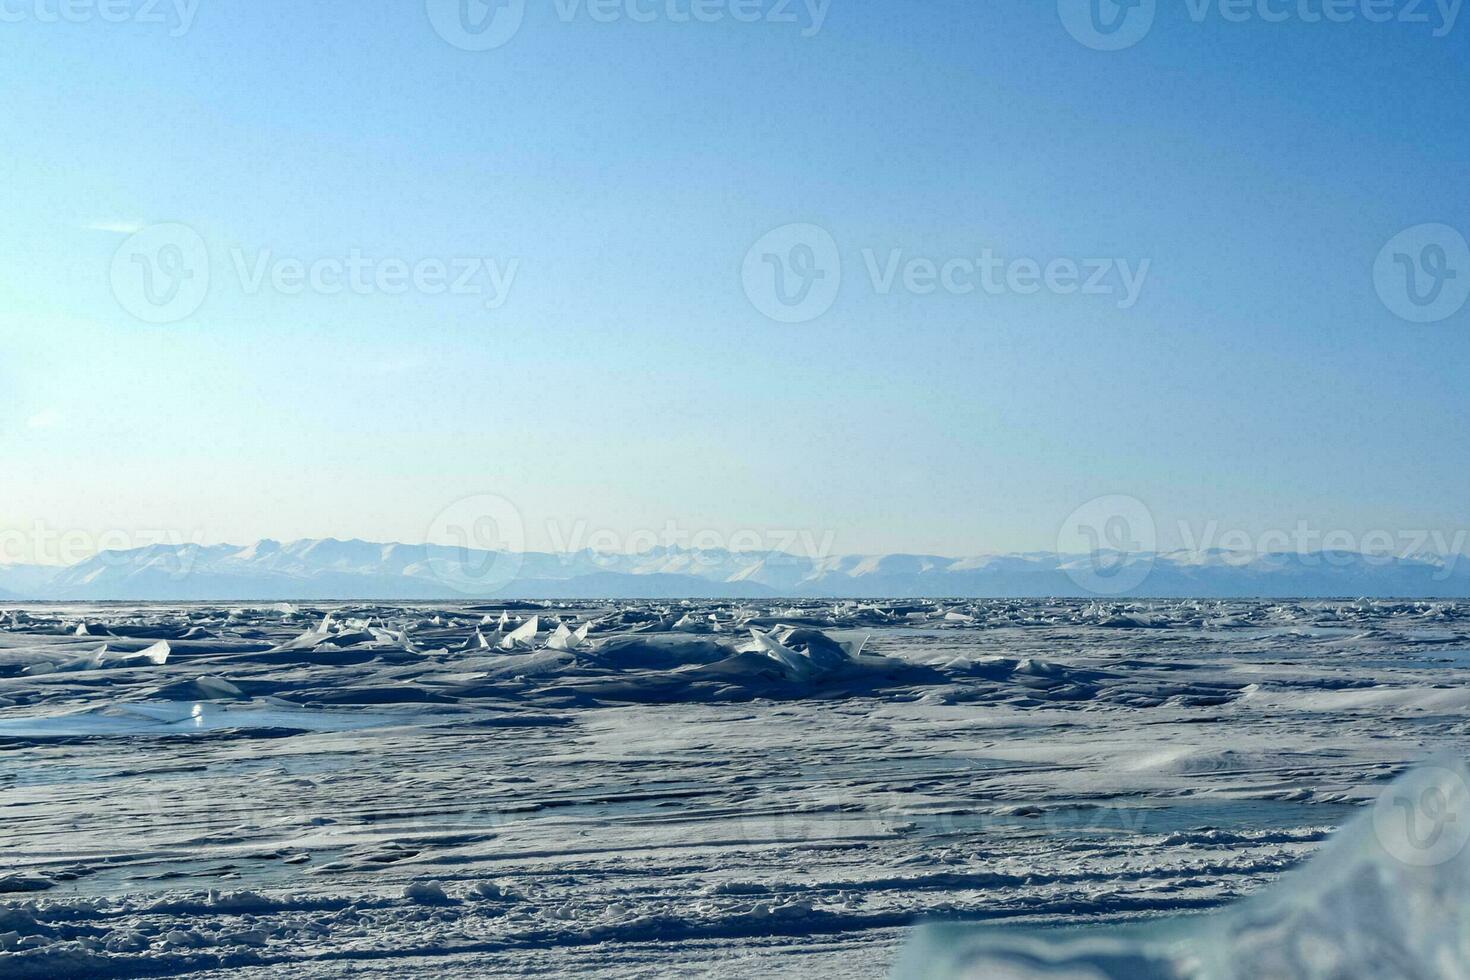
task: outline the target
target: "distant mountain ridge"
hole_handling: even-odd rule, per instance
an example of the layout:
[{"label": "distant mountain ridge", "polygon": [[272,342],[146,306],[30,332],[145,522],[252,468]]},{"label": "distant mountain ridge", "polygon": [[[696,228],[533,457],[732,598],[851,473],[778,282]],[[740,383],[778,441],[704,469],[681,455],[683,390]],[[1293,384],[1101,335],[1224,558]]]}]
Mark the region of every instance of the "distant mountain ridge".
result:
[{"label": "distant mountain ridge", "polygon": [[66,568],[0,564],[0,600],[71,600],[75,601],[359,599],[379,600],[665,598],[834,598],[1119,596],[1168,598],[1331,597],[1470,598],[1470,560],[1458,555],[1389,557],[1343,552],[1261,555],[1220,551],[1101,556],[1105,575],[1092,557],[1041,552],[960,558],[905,554],[806,557],[780,552],[739,552],[662,547],[631,555],[579,551],[562,554],[493,552],[436,545],[412,545],[326,538],[283,543],[267,539],[248,545],[161,545],[99,554]]}]

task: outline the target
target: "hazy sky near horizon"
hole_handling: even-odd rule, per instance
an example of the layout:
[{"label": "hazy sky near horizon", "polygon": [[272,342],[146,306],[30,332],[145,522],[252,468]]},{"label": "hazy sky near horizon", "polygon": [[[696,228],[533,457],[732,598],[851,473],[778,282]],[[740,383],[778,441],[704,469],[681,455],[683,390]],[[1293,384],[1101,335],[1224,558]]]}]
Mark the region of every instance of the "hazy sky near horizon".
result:
[{"label": "hazy sky near horizon", "polygon": [[[1078,42],[1052,2],[706,0],[697,19],[688,0],[528,1],[519,29],[493,50],[464,50],[496,37],[472,32],[482,11],[439,4],[112,2],[115,24],[86,2],[59,20],[57,0],[4,0],[0,20],[3,233],[0,237],[1,530],[112,532],[111,547],[165,531],[204,542],[329,536],[422,542],[460,498],[490,493],[514,503],[528,548],[582,547],[588,535],[677,528],[713,544],[737,531],[829,533],[833,551],[959,554],[1054,548],[1067,515],[1099,495],[1137,497],[1156,520],[1162,548],[1228,529],[1411,533],[1469,527],[1470,305],[1415,323],[1374,265],[1410,254],[1420,287],[1463,299],[1470,267],[1429,225],[1470,233],[1464,169],[1470,160],[1470,16],[1449,26],[1445,6],[1416,5],[1429,21],[1369,21],[1361,4],[1347,23],[1312,22],[1320,0],[1235,7],[1159,3],[1146,36],[1116,52]],[[177,285],[198,307],[161,324],[135,314]],[[785,323],[762,310],[814,289]]]}]

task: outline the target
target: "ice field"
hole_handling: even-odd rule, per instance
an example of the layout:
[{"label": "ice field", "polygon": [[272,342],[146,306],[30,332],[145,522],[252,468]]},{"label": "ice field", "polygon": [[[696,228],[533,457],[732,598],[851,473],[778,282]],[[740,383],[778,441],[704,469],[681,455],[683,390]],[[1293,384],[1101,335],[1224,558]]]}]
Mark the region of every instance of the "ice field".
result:
[{"label": "ice field", "polygon": [[819,602],[783,602],[33,606],[0,613],[0,977],[195,975],[199,976],[756,975],[874,977],[891,970],[916,920],[1037,926],[1115,923],[1211,910],[1255,891],[1306,859],[1412,762],[1470,744],[1470,604],[1421,602],[988,601]]}]

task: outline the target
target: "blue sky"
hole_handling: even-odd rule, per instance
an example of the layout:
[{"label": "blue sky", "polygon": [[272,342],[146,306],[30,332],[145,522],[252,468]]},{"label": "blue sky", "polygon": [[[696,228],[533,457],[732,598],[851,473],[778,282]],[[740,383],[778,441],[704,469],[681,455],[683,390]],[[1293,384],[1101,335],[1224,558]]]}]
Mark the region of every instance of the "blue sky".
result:
[{"label": "blue sky", "polygon": [[[1154,516],[1162,546],[1177,546],[1179,522],[1258,532],[1299,525],[1352,531],[1468,528],[1470,306],[1427,324],[1401,319],[1375,289],[1374,262],[1394,235],[1429,223],[1469,232],[1470,88],[1466,24],[1422,4],[1430,22],[1308,22],[1319,0],[1268,5],[1287,19],[1230,21],[1218,6],[1159,4],[1148,34],[1121,51],[1094,50],[1066,31],[1055,3],[831,0],[819,27],[802,0],[781,20],[775,0],[746,0],[747,24],[716,0],[706,21],[676,19],[690,0],[638,0],[647,23],[529,0],[520,29],[493,51],[460,50],[434,30],[424,4],[197,4],[185,29],[173,5],[116,0],[117,24],[90,7],[57,21],[55,0],[7,0],[0,26],[1,168],[0,323],[7,340],[0,366],[0,526],[135,532],[171,529],[208,542],[333,535],[418,542],[457,498],[489,492],[515,502],[531,548],[553,546],[545,527],[830,530],[835,550],[966,553],[1053,548],[1067,514],[1100,494],[1137,497]],[[1105,293],[879,289],[864,258],[974,259],[987,249],[1005,263],[1104,262],[1146,272],[1132,304]],[[741,276],[747,250],[771,230],[796,223],[825,230],[840,260],[840,288],[820,316],[789,324],[762,315]],[[161,222],[192,228],[207,253],[208,287],[197,309],[171,323],[145,323],[117,296],[118,255],[135,232]],[[374,262],[494,263],[509,287],[490,297],[484,266],[467,291],[278,289],[269,269],[344,261],[355,252]]]}]

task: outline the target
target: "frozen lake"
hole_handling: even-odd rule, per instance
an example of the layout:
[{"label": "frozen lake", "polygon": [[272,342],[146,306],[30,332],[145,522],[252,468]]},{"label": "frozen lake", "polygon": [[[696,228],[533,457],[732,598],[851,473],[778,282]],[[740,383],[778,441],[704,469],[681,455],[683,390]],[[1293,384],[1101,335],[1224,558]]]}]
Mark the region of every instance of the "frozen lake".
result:
[{"label": "frozen lake", "polygon": [[1206,910],[1256,889],[1303,860],[1395,774],[1435,749],[1467,744],[1470,604],[1415,602],[905,602],[897,603],[564,603],[495,605],[57,606],[8,609],[0,617],[0,975],[19,976],[172,974],[330,977],[519,972],[608,977],[695,973],[882,976],[917,918],[1052,924],[1094,923]]}]

